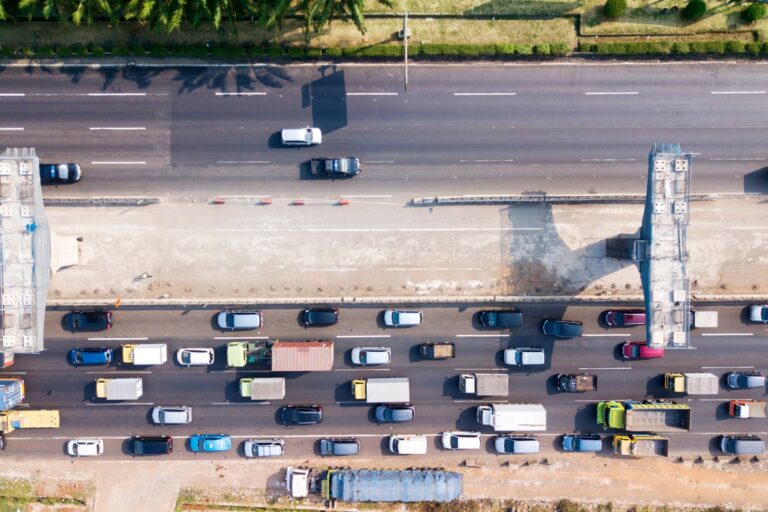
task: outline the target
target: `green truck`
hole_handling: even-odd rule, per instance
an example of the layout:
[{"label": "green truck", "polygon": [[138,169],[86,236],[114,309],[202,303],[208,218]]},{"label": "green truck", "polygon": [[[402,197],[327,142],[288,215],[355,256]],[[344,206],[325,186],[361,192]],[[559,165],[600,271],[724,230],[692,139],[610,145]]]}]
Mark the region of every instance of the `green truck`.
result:
[{"label": "green truck", "polygon": [[690,430],[691,410],[688,405],[666,400],[656,399],[658,400],[632,401],[605,401],[597,403],[597,423],[605,429],[611,429],[624,430],[628,432],[673,432]]}]

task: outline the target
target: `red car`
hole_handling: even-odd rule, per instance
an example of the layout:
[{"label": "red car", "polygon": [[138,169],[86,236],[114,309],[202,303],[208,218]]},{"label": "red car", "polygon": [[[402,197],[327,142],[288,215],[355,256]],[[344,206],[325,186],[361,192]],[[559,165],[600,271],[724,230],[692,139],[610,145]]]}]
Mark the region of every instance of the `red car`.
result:
[{"label": "red car", "polygon": [[645,342],[626,342],[622,344],[621,349],[622,357],[629,360],[661,358],[664,356],[664,348],[654,348],[647,346]]},{"label": "red car", "polygon": [[603,313],[603,318],[607,326],[614,327],[624,327],[646,325],[646,315],[644,310],[608,310]]}]

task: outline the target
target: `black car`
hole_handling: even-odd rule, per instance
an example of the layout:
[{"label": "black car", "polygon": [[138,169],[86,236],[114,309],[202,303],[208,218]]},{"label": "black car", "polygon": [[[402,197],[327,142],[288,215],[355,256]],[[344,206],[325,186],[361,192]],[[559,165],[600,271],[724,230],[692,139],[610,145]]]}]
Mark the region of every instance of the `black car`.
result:
[{"label": "black car", "polygon": [[173,450],[173,441],[171,436],[134,436],[129,439],[128,445],[128,449],[132,454],[141,456],[146,455],[158,455],[171,454]]},{"label": "black car", "polygon": [[91,332],[107,330],[112,327],[112,312],[106,311],[101,311],[83,312],[73,311],[64,316],[63,321],[65,328],[73,332]]},{"label": "black car", "polygon": [[542,322],[542,330],[544,335],[551,336],[558,338],[564,338],[581,337],[583,330],[583,326],[581,322],[575,321],[546,319]]},{"label": "black car", "polygon": [[480,312],[479,319],[481,325],[486,328],[501,329],[505,328],[518,327],[522,324],[522,313],[517,310],[485,310]]},{"label": "black car", "polygon": [[338,309],[334,308],[307,308],[302,313],[301,320],[304,326],[328,326],[335,325],[338,320]]},{"label": "black car", "polygon": [[280,420],[285,425],[306,425],[317,424],[321,422],[323,417],[323,411],[321,406],[315,404],[311,405],[288,405],[283,407],[280,411]]},{"label": "black car", "polygon": [[64,184],[75,183],[81,180],[81,170],[79,165],[74,163],[50,164],[40,163],[39,168],[40,176],[42,184]]}]

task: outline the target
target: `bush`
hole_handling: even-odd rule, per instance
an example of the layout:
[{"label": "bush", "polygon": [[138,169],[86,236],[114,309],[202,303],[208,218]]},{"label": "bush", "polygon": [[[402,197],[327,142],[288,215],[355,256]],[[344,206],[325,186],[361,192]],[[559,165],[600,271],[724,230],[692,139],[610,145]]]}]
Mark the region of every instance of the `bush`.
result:
[{"label": "bush", "polygon": [[751,54],[754,55],[759,55],[760,51],[760,44],[758,43],[747,43],[745,47],[746,52]]},{"label": "bush", "polygon": [[596,53],[599,55],[623,55],[628,53],[629,51],[628,45],[625,43],[597,43]]},{"label": "bush", "polygon": [[323,55],[323,49],[321,48],[307,48],[306,51],[306,56],[309,58],[321,58]]},{"label": "bush", "polygon": [[245,57],[246,53],[246,49],[242,46],[230,45],[218,45],[211,48],[211,53],[214,58],[231,58],[235,59]]},{"label": "bush", "polygon": [[707,52],[706,42],[697,41],[689,43],[690,53],[697,54],[703,54]]},{"label": "bush", "polygon": [[627,7],[627,0],[607,0],[603,8],[603,12],[606,17],[614,19],[619,17],[626,11]]},{"label": "bush", "polygon": [[275,45],[271,45],[267,47],[266,48],[266,54],[270,57],[281,57],[285,55],[285,52],[282,46]]},{"label": "bush", "polygon": [[165,45],[159,44],[152,44],[148,50],[152,57],[164,57],[168,54],[168,50]]},{"label": "bush", "polygon": [[448,49],[448,45],[444,44],[432,43],[425,43],[421,45],[421,54],[428,56],[438,56],[445,55],[449,54]]},{"label": "bush", "polygon": [[705,47],[706,53],[715,54],[725,54],[725,42],[721,41],[709,41],[705,43]]},{"label": "bush", "polygon": [[533,47],[533,53],[537,55],[549,55],[551,50],[550,45],[546,43],[541,43],[543,44],[538,44]]},{"label": "bush", "polygon": [[554,43],[550,45],[550,51],[551,55],[562,56],[567,55],[570,51],[570,47],[565,43]]},{"label": "bush", "polygon": [[286,54],[288,57],[296,59],[305,57],[306,53],[304,47],[294,46],[288,46],[286,49]]},{"label": "bush", "polygon": [[36,56],[40,58],[50,58],[54,56],[55,52],[53,48],[48,47],[45,47],[41,48],[36,48],[35,51]]},{"label": "bush", "polygon": [[682,13],[683,18],[688,20],[693,21],[697,20],[701,18],[706,14],[707,8],[706,4],[704,0],[690,0],[683,10]]},{"label": "bush", "polygon": [[326,48],[324,52],[327,57],[334,58],[338,58],[342,56],[342,49],[333,47],[334,48]]},{"label": "bush", "polygon": [[533,47],[532,45],[524,44],[520,44],[516,45],[516,55],[527,56],[533,55]]},{"label": "bush", "polygon": [[759,3],[752,3],[745,9],[741,13],[742,19],[747,23],[753,23],[761,19],[765,18],[768,13],[768,8],[765,4]]},{"label": "bush", "polygon": [[727,41],[725,44],[725,52],[730,53],[735,53],[740,54],[745,52],[746,48],[745,42],[737,41]]},{"label": "bush", "polygon": [[762,43],[761,48],[761,54],[766,55],[768,55],[768,42],[764,43]]},{"label": "bush", "polygon": [[94,57],[101,57],[105,55],[105,49],[100,46],[94,46],[92,49],[92,53]]},{"label": "bush", "polygon": [[752,32],[754,42],[762,42],[766,41],[766,31],[761,29],[757,29]]},{"label": "bush", "polygon": [[25,47],[21,49],[21,56],[28,59],[32,58],[35,56],[35,52],[33,48],[27,47]]},{"label": "bush", "polygon": [[681,55],[690,53],[690,44],[686,42],[673,42],[671,49],[672,54],[676,54]]}]

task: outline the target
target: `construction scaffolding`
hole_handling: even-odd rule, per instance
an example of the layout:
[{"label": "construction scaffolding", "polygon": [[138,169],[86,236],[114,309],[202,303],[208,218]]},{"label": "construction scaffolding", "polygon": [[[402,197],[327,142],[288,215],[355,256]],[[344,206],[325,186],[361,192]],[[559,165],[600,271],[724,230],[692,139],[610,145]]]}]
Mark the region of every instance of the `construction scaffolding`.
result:
[{"label": "construction scaffolding", "polygon": [[34,148],[7,148],[0,156],[0,270],[0,328],[2,332],[2,344],[0,352],[9,353],[35,353],[43,350],[43,335],[46,299],[50,273],[50,233],[43,205],[39,171],[39,162]]}]

